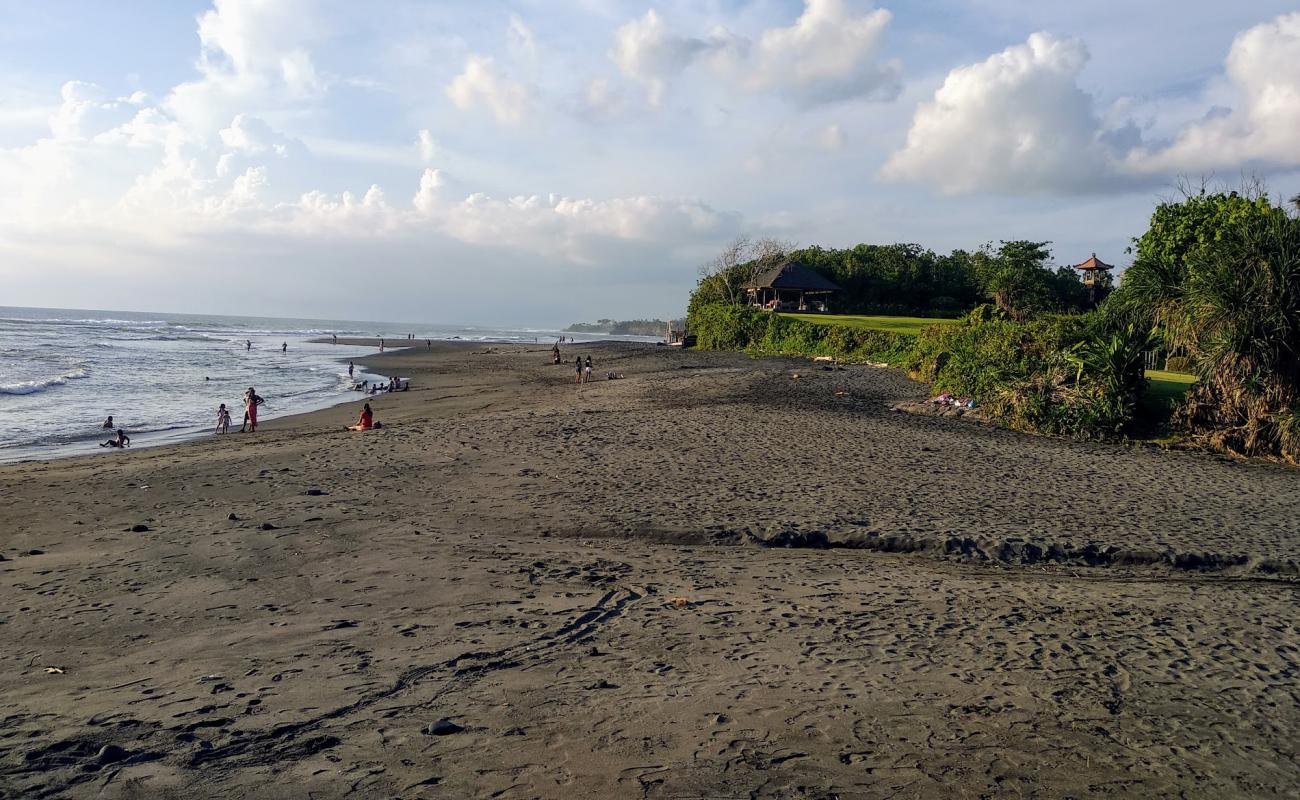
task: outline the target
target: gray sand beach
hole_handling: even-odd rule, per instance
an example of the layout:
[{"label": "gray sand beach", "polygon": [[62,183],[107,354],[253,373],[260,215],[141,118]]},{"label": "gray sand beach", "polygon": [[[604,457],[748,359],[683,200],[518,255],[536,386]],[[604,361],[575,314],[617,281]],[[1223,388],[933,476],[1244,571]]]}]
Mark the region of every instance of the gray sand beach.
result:
[{"label": "gray sand beach", "polygon": [[571,365],[551,366],[547,347],[421,345],[365,360],[371,371],[410,377],[412,390],[370,399],[384,430],[350,433],[360,402],[269,422],[262,431],[150,449],[0,467],[0,798],[569,798],[1300,797],[1299,472],[1276,465],[1146,447],[1071,443],[958,420],[901,414],[889,407],[926,394],[898,371],[615,343],[563,351],[595,357],[596,382],[575,387]]}]

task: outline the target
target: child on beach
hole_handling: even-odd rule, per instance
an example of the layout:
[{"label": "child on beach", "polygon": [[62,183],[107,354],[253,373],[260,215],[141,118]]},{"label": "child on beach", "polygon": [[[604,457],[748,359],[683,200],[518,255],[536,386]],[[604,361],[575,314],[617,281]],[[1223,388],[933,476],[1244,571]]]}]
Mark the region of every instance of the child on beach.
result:
[{"label": "child on beach", "polygon": [[231,422],[230,414],[224,403],[219,405],[217,413],[217,421],[214,433],[224,434],[228,433]]},{"label": "child on beach", "polygon": [[113,416],[109,415],[106,420],[102,425],[101,428],[110,430],[114,428]]}]

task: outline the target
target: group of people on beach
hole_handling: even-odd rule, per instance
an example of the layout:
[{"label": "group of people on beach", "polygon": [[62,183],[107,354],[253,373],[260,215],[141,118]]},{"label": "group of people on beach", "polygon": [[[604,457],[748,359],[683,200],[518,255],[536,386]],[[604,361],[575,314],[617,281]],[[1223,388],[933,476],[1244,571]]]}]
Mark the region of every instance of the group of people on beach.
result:
[{"label": "group of people on beach", "polygon": [[[100,444],[100,447],[107,447],[124,448],[130,446],[130,438],[121,427],[116,429],[115,437]],[[113,415],[109,415],[101,427],[101,429],[112,430],[115,424]]]},{"label": "group of people on beach", "polygon": [[[242,402],[245,410],[243,422],[239,432],[255,432],[257,423],[258,407],[264,404],[266,400],[257,394],[254,387],[249,387],[244,393]],[[217,411],[217,421],[214,434],[227,434],[231,425],[231,416],[226,404],[221,403]]]}]

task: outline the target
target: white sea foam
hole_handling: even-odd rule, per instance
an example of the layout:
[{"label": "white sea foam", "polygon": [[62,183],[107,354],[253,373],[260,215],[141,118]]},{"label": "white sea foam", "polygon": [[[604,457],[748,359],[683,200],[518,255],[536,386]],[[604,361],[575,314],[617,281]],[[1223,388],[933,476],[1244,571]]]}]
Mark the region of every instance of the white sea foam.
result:
[{"label": "white sea foam", "polygon": [[0,385],[0,394],[19,395],[25,395],[37,393],[51,388],[64,385],[71,380],[83,379],[89,377],[89,372],[83,368],[77,368],[52,377],[9,383]]}]

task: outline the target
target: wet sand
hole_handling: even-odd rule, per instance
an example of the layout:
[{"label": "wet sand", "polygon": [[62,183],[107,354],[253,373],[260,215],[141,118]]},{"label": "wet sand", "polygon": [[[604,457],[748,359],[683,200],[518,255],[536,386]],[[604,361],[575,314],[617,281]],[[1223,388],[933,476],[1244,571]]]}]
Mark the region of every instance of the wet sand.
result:
[{"label": "wet sand", "polygon": [[550,367],[546,347],[421,346],[364,360],[373,371],[412,377],[413,390],[370,399],[385,430],[347,433],[360,403],[269,422],[260,432],[0,470],[0,797],[161,798],[764,797],[1298,797],[1300,471],[1197,454],[1063,442],[955,420],[899,414],[888,407],[926,393],[898,372],[862,367],[828,372],[809,362],[616,344],[580,348],[595,355],[597,382],[574,387],[571,363]]}]

